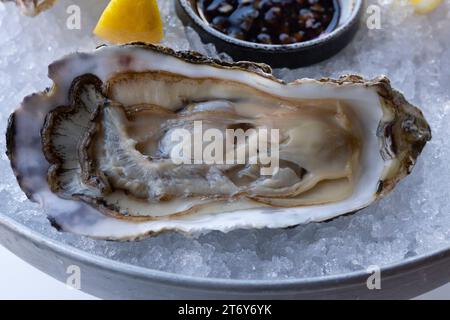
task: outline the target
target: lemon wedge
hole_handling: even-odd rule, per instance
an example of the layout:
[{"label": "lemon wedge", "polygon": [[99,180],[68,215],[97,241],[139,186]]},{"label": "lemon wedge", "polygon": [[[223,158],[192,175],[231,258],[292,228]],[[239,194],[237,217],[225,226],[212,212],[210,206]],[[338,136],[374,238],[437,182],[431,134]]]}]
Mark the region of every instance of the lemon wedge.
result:
[{"label": "lemon wedge", "polygon": [[416,13],[426,14],[432,11],[438,7],[442,2],[442,0],[410,0],[411,3],[415,9]]},{"label": "lemon wedge", "polygon": [[94,32],[98,36],[103,39],[115,44],[120,44],[137,41],[151,43],[156,43],[160,42],[164,35],[163,30],[163,24],[156,0],[111,0],[99,20]]}]

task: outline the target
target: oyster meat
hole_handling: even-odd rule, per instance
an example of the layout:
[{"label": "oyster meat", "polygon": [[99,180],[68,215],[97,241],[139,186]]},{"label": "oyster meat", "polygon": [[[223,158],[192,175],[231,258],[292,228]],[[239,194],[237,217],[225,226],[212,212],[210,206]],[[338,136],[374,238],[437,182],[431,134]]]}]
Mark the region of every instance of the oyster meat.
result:
[{"label": "oyster meat", "polygon": [[[279,228],[315,221],[322,221],[362,209],[390,191],[402,177],[410,173],[424,145],[431,137],[430,129],[421,112],[410,104],[382,77],[369,81],[357,76],[345,76],[338,80],[324,79],[319,80],[303,79],[288,84],[273,77],[269,66],[247,62],[228,63],[207,58],[193,52],[175,52],[165,47],[139,44],[103,47],[90,54],[76,53],[52,64],[48,72],[55,85],[50,90],[27,97],[11,118],[7,134],[8,155],[20,186],[31,199],[42,204],[54,225],[61,229],[98,238],[115,239],[135,239],[166,230],[176,230],[189,233],[210,230],[227,231],[238,228]],[[203,139],[196,146],[196,134]]]}]

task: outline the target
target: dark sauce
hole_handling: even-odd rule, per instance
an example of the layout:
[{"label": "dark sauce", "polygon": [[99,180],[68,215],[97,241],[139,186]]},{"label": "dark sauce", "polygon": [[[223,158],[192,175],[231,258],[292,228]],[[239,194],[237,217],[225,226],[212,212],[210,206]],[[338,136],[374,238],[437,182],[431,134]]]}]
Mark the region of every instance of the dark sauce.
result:
[{"label": "dark sauce", "polygon": [[203,20],[219,31],[234,38],[255,43],[270,44],[291,44],[311,40],[331,31],[336,27],[339,19],[339,5],[337,0],[197,0],[198,11]]}]

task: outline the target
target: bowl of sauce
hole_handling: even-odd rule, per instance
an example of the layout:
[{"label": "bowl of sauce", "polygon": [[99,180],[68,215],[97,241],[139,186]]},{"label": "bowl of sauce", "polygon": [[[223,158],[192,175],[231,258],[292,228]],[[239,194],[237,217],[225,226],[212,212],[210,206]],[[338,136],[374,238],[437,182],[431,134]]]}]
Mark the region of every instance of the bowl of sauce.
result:
[{"label": "bowl of sauce", "polygon": [[184,25],[194,28],[204,43],[213,43],[220,52],[225,52],[235,60],[247,60],[266,63],[276,68],[283,67],[293,68],[310,65],[324,60],[337,53],[349,43],[357,31],[363,10],[362,5],[363,0],[175,0],[177,13]]}]

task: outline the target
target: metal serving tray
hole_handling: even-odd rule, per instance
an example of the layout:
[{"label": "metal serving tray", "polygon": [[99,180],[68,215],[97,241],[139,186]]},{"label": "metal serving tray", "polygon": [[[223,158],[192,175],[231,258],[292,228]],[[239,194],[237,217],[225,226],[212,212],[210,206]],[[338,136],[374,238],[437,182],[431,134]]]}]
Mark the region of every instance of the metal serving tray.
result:
[{"label": "metal serving tray", "polygon": [[152,270],[123,263],[96,256],[50,239],[4,215],[0,214],[0,243],[12,252],[27,262],[58,280],[66,282],[67,276],[67,267],[73,265],[80,267],[81,273],[81,290],[101,298],[114,299],[401,299],[412,298],[446,283],[450,280],[450,248],[432,253],[407,259],[400,263],[386,266],[381,269],[381,289],[369,290],[366,283],[370,274],[363,272],[357,272],[331,276],[304,279],[280,280],[234,280],[193,277]]}]

